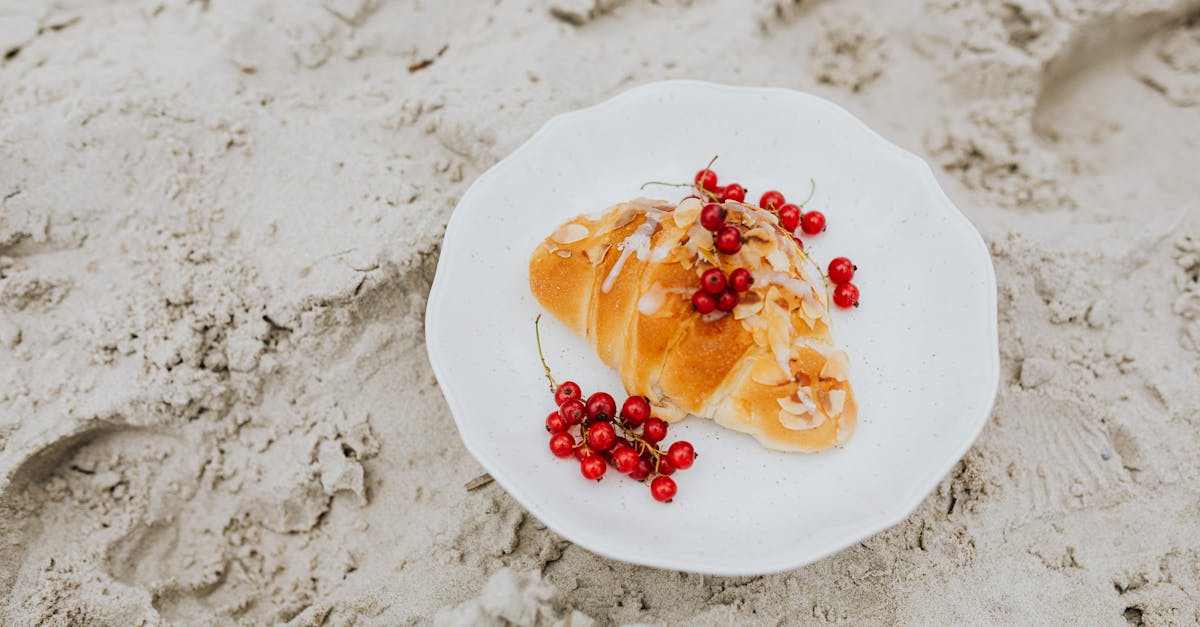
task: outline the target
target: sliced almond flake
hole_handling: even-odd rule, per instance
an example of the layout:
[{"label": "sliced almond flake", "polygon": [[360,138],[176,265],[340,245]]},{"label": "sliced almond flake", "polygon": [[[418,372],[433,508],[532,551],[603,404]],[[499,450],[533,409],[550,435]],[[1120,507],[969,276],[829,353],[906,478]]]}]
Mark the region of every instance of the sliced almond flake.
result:
[{"label": "sliced almond flake", "polygon": [[561,249],[555,252],[556,255],[564,259],[569,258],[572,256],[571,250]]},{"label": "sliced almond flake", "polygon": [[748,230],[745,234],[745,238],[748,240],[754,240],[766,243],[770,243],[774,241],[774,238],[769,229],[760,225]]},{"label": "sliced almond flake", "polygon": [[761,358],[755,361],[750,376],[753,381],[762,385],[773,386],[781,385],[792,382],[792,377],[787,373],[780,369],[774,360]]},{"label": "sliced almond flake", "polygon": [[783,398],[778,398],[777,402],[781,409],[795,416],[804,416],[813,412],[805,405],[799,402],[794,397],[785,397]]},{"label": "sliced almond flake", "polygon": [[758,241],[749,241],[744,243],[738,254],[739,258],[745,261],[740,265],[752,266],[756,266],[760,264],[762,259],[767,256],[770,252],[768,245]]},{"label": "sliced almond flake", "polygon": [[839,416],[842,412],[847,395],[844,390],[837,389],[833,389],[820,394],[822,405],[828,415],[834,417]]},{"label": "sliced almond flake", "polygon": [[688,235],[687,246],[694,250],[711,250],[714,245],[714,234],[698,224],[693,224],[688,231]]},{"label": "sliced almond flake", "polygon": [[815,339],[810,337],[805,337],[801,336],[796,338],[792,345],[799,347],[804,347],[809,348],[817,352],[823,356],[828,356],[831,352],[835,350],[832,345]]},{"label": "sliced almond flake", "polygon": [[815,321],[821,319],[824,313],[824,308],[820,306],[812,296],[801,299],[801,310],[804,316],[809,320]]},{"label": "sliced almond flake", "polygon": [[746,211],[757,220],[759,224],[769,224],[773,225],[778,224],[778,220],[774,213],[755,207],[750,207]]},{"label": "sliced almond flake", "polygon": [[798,401],[805,405],[810,411],[815,411],[817,406],[813,399],[813,392],[811,388],[807,386],[804,386],[797,389],[793,396],[794,400]]},{"label": "sliced almond flake", "polygon": [[588,255],[591,261],[593,266],[601,265],[612,247],[612,243],[605,243],[598,251]]},{"label": "sliced almond flake", "polygon": [[776,248],[766,255],[766,259],[773,269],[780,272],[784,272],[790,269],[790,264],[786,254],[782,252],[779,248]]},{"label": "sliced almond flake", "polygon": [[687,228],[697,220],[703,206],[700,200],[696,198],[689,198],[680,202],[676,207],[673,213],[673,220],[676,226],[680,228]]},{"label": "sliced almond flake", "polygon": [[787,429],[799,431],[812,429],[821,425],[824,421],[824,417],[820,415],[809,413],[799,415],[793,414],[785,410],[780,410],[778,417],[779,422]]},{"label": "sliced almond flake", "polygon": [[557,230],[551,235],[551,239],[560,244],[570,244],[581,240],[588,236],[589,232],[587,227],[578,223],[568,223]]},{"label": "sliced almond flake", "polygon": [[627,225],[633,221],[638,214],[637,208],[626,208],[614,218],[614,221],[611,227],[613,229],[618,229]]},{"label": "sliced almond flake", "polygon": [[823,379],[830,379],[838,381],[847,381],[849,370],[849,359],[847,354],[841,350],[836,350],[831,352],[827,355],[827,359],[820,372],[819,376]]},{"label": "sliced almond flake", "polygon": [[743,321],[743,325],[748,328],[751,332],[757,346],[768,346],[767,333],[765,323],[760,316],[752,316]]},{"label": "sliced almond flake", "polygon": [[721,319],[728,313],[724,311],[713,311],[702,316],[702,321],[707,322],[712,322]]}]

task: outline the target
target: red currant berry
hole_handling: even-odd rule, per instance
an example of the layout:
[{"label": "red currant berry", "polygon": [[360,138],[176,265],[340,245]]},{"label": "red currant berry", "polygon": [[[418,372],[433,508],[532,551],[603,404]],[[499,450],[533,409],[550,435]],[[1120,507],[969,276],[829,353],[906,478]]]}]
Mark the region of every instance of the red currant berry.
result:
[{"label": "red currant berry", "polygon": [[802,220],[802,231],[808,234],[813,235],[823,232],[826,228],[826,218],[820,211],[811,211],[804,214]]},{"label": "red currant berry", "polygon": [[846,257],[837,257],[831,261],[828,267],[828,273],[830,280],[837,284],[847,283],[852,280],[857,267]]},{"label": "red currant berry", "polygon": [[677,487],[674,480],[666,476],[659,476],[651,481],[650,488],[653,498],[661,502],[671,502],[677,491]]},{"label": "red currant berry", "polygon": [[781,206],[778,211],[780,226],[785,230],[790,233],[794,232],[800,226],[802,215],[801,209],[795,204],[788,203]]},{"label": "red currant berry", "polygon": [[574,455],[578,461],[582,461],[590,457],[598,457],[597,453],[587,446],[580,446],[574,450]]},{"label": "red currant berry", "polygon": [[578,399],[582,397],[581,387],[573,381],[566,381],[559,385],[555,392],[554,396],[556,405],[560,406],[566,401],[572,399]]},{"label": "red currant berry", "polygon": [[592,449],[599,451],[606,451],[614,446],[616,438],[616,433],[611,423],[605,422],[595,422],[589,427],[587,433],[587,442]]},{"label": "red currant berry", "polygon": [[763,194],[759,202],[759,206],[770,211],[774,211],[777,210],[785,204],[785,200],[784,196],[781,192],[774,190],[769,190]]},{"label": "red currant berry", "polygon": [[745,198],[745,191],[744,187],[737,183],[732,183],[725,187],[721,197],[723,201],[744,202]]},{"label": "red currant berry", "polygon": [[612,419],[616,414],[616,405],[615,400],[610,394],[603,392],[597,392],[588,397],[586,404],[586,414],[589,419],[606,421]]},{"label": "red currant berry", "polygon": [[600,480],[606,472],[607,464],[601,457],[593,455],[580,462],[580,467],[581,473],[586,479],[593,480]]},{"label": "red currant berry", "polygon": [[635,427],[643,424],[650,416],[651,408],[647,399],[642,396],[631,396],[625,400],[621,409],[620,416],[626,420],[630,425]]},{"label": "red currant berry", "polygon": [[735,292],[744,292],[750,289],[753,282],[753,278],[750,272],[744,268],[738,268],[729,274],[729,285]]},{"label": "red currant berry", "polygon": [[638,458],[634,469],[628,473],[630,478],[638,481],[642,481],[648,477],[652,471],[653,468],[649,461],[641,458]]},{"label": "red currant berry", "polygon": [[695,452],[693,447],[688,441],[678,441],[671,444],[668,450],[667,455],[673,465],[680,470],[684,470],[692,466],[695,458]]},{"label": "red currant berry", "polygon": [[565,458],[571,456],[573,452],[575,442],[574,437],[568,433],[561,432],[553,435],[549,441],[549,448],[553,455],[560,458]]},{"label": "red currant berry", "polygon": [[726,278],[724,273],[718,268],[710,268],[703,273],[700,278],[702,288],[711,294],[719,294],[726,288]]},{"label": "red currant berry", "polygon": [[834,303],[843,308],[856,307],[859,305],[859,290],[853,283],[847,282],[836,286],[833,293]]},{"label": "red currant berry", "polygon": [[639,458],[632,448],[628,446],[618,444],[613,450],[611,455],[614,465],[619,473],[626,474],[633,472],[637,467]]},{"label": "red currant berry", "polygon": [[717,302],[715,297],[702,289],[696,291],[692,297],[692,304],[694,309],[701,314],[706,314],[712,312],[716,307]]},{"label": "red currant berry", "polygon": [[562,417],[568,425],[575,425],[580,423],[586,415],[586,408],[581,400],[574,398],[566,401],[560,405],[559,412]]},{"label": "red currant berry", "polygon": [[716,308],[721,311],[732,311],[737,305],[740,299],[738,293],[730,289],[727,289],[717,296]]},{"label": "red currant berry", "polygon": [[668,429],[667,423],[661,419],[653,416],[644,423],[642,436],[645,441],[652,444],[656,443],[662,440],[666,437]]},{"label": "red currant berry", "polygon": [[804,250],[804,244],[802,240],[801,240],[797,237],[793,236],[793,240],[800,250]]},{"label": "red currant berry", "polygon": [[734,254],[738,252],[742,245],[742,238],[741,233],[737,227],[733,226],[725,226],[718,231],[714,239],[714,243],[717,250],[725,254]]},{"label": "red currant berry", "polygon": [[717,203],[708,203],[702,209],[700,215],[700,221],[702,226],[706,229],[714,233],[720,230],[725,224],[726,214],[724,207]]},{"label": "red currant berry", "polygon": [[676,468],[667,455],[664,454],[659,456],[657,472],[662,475],[670,475],[675,472]]},{"label": "red currant berry", "polygon": [[697,172],[694,178],[695,183],[705,190],[712,192],[717,188],[717,176],[715,172],[709,169],[705,169]]},{"label": "red currant berry", "polygon": [[556,411],[549,414],[546,420],[546,428],[550,433],[555,434],[566,431],[569,426],[559,412]]}]

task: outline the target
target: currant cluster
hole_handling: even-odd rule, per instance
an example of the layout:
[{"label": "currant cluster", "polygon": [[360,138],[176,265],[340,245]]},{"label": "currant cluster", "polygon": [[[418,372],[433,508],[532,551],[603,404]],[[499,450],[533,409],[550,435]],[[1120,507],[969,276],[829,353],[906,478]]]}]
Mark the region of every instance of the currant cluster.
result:
[{"label": "currant cluster", "polygon": [[828,275],[830,279],[836,286],[833,293],[834,303],[844,308],[859,306],[859,290],[851,281],[857,268],[847,257],[837,257],[831,261],[828,267]]},{"label": "currant cluster", "polygon": [[[721,203],[729,201],[745,204],[746,189],[736,182],[722,187],[710,165],[696,173],[693,187],[697,193],[713,201],[703,207],[700,216],[701,226],[714,233],[714,246],[719,253],[736,254],[742,246],[741,232],[737,227],[726,223],[726,211]],[[694,309],[703,314],[714,310],[731,311],[740,299],[738,293],[749,289],[753,277],[743,268],[738,268],[727,277],[717,269],[707,270],[701,278],[701,289],[693,294],[692,301]],[[805,212],[802,208],[812,196],[799,204],[788,203],[780,191],[770,190],[762,194],[758,206],[776,215],[780,226],[792,235],[796,244],[803,250],[805,243],[796,235],[799,231],[809,235],[819,235],[827,229],[826,217],[822,212],[813,210]],[[847,257],[838,257],[829,263],[828,276],[834,285],[833,298],[835,304],[842,308],[857,307],[859,303],[859,290],[851,281],[857,268]],[[745,273],[742,278],[734,279],[740,273]]]},{"label": "currant cluster", "polygon": [[584,399],[581,387],[571,380],[556,385],[541,352],[540,333],[538,333],[538,350],[558,408],[547,416],[545,426],[550,435],[549,449],[558,458],[574,457],[580,463],[580,472],[586,479],[600,481],[604,476],[609,466],[637,481],[644,482],[648,479],[651,494],[657,501],[670,502],[677,493],[677,485],[670,475],[691,467],[696,459],[695,449],[689,442],[680,440],[662,448],[668,433],[668,423],[651,415],[651,405],[644,396],[627,397],[618,411],[615,398],[606,392],[596,392]]},{"label": "currant cluster", "polygon": [[710,268],[701,275],[700,280],[701,287],[692,296],[691,301],[695,310],[703,315],[715,310],[732,311],[740,301],[740,294],[749,290],[753,282],[753,277],[747,268],[737,268],[727,275],[718,268]]}]

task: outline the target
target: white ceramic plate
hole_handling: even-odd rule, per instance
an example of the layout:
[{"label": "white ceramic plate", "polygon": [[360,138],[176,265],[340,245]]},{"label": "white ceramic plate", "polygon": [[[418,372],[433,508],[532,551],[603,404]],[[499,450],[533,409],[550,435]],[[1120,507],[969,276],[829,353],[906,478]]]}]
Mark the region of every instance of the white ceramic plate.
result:
[{"label": "white ceramic plate", "polygon": [[[675,81],[640,86],[593,107],[557,117],[472,185],[450,218],[425,318],[429,358],[467,448],[504,488],[552,530],[595,553],[648,566],[722,575],[751,575],[793,569],[833,553],[903,520],[966,452],[989,416],[999,382],[995,281],[989,254],[979,234],[943,193],[926,163],[877,135],[849,113],[824,99],[788,90],[744,88]],[[715,154],[722,182],[741,181],[753,201],[768,187],[802,199],[812,176],[818,185],[810,206],[827,214],[829,231],[806,241],[821,265],[842,254],[857,262],[862,307],[833,313],[835,339],[851,356],[851,378],[860,405],[858,430],[846,446],[813,455],[766,451],[752,439],[693,416],[672,427],[671,438],[690,439],[700,454],[694,467],[675,475],[680,490],[673,504],[657,503],[645,487],[611,470],[600,484],[582,479],[576,461],[551,457],[543,419],[554,407],[536,353],[533,322],[541,310],[528,291],[527,264],[532,248],[564,220],[642,195],[638,185],[647,180],[687,180]],[[547,315],[541,323],[547,358],[558,380],[575,379],[586,391],[623,392],[617,374],[602,363],[589,346]],[[683,191],[660,187],[646,194],[677,200]]]}]

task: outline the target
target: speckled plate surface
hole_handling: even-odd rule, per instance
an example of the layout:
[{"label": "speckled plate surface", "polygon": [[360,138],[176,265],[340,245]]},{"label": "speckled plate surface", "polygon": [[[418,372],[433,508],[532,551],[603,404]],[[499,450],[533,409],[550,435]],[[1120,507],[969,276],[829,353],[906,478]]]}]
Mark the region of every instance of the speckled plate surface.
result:
[{"label": "speckled plate surface", "polygon": [[[979,234],[943,193],[926,163],[877,135],[849,113],[824,99],[792,91],[674,81],[640,86],[593,107],[555,117],[522,146],[479,178],[464,195],[449,222],[425,318],[429,358],[467,448],[508,492],[555,532],[598,554],[647,566],[724,575],[751,575],[792,569],[834,553],[904,519],[968,449],[988,418],[999,382],[995,282],[990,256]],[[693,416],[672,428],[672,437],[691,440],[701,455],[693,468],[676,475],[680,493],[671,505],[652,501],[647,487],[612,472],[599,484],[582,479],[576,462],[551,457],[543,421],[553,405],[535,350],[533,320],[541,311],[528,291],[527,262],[533,247],[565,219],[642,195],[638,185],[647,180],[686,180],[715,154],[721,180],[742,182],[754,198],[771,186],[794,198],[806,195],[810,176],[818,182],[811,205],[828,215],[829,231],[806,242],[821,265],[842,254],[856,261],[863,307],[834,313],[834,337],[852,358],[851,378],[860,404],[858,431],[846,446],[814,455],[765,451],[752,439]],[[548,316],[541,326],[547,357],[558,378],[578,381],[587,393],[601,389],[620,394],[619,378],[590,347]],[[683,193],[665,187],[656,195],[676,201]]]}]

